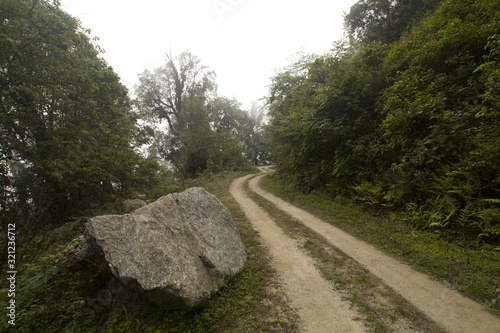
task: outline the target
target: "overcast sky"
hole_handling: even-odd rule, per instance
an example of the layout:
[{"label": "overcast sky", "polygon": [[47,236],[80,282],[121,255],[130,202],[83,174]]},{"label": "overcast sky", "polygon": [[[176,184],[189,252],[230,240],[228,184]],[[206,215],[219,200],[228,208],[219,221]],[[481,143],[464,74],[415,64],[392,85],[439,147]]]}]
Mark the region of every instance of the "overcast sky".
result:
[{"label": "overcast sky", "polygon": [[105,50],[104,57],[132,92],[138,81],[137,75],[147,69],[152,69],[165,64],[165,51],[177,54],[187,50],[199,57],[203,63],[216,72],[220,95],[237,98],[247,108],[250,102],[266,96],[270,80],[275,70],[286,66],[297,52],[303,50],[307,53],[323,53],[329,50],[333,42],[343,38],[343,15],[357,0],[301,0],[297,1],[273,0],[90,0],[61,0],[63,10],[80,19],[84,27],[92,30],[92,35],[99,38],[98,45]]}]

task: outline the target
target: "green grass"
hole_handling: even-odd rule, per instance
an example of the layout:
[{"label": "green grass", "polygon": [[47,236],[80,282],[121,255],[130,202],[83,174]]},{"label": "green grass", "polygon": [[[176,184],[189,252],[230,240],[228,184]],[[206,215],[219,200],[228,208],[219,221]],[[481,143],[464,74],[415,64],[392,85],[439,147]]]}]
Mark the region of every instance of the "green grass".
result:
[{"label": "green grass", "polygon": [[[102,291],[109,278],[107,271],[91,262],[76,262],[62,253],[71,239],[81,234],[85,220],[78,221],[62,232],[40,235],[17,251],[23,252],[25,259],[18,268],[18,280],[16,298],[17,309],[16,326],[8,326],[6,320],[0,320],[0,332],[42,332],[46,333],[111,332],[130,332],[151,333],[174,332],[232,332],[236,333],[253,332],[297,332],[295,315],[279,292],[269,260],[268,252],[260,245],[258,237],[228,192],[230,181],[243,174],[231,172],[225,172],[218,174],[208,174],[186,183],[180,187],[202,186],[218,197],[230,210],[236,222],[247,251],[248,259],[243,271],[229,280],[228,284],[215,294],[207,304],[198,310],[190,312],[160,310],[140,302],[121,302],[109,300]],[[4,309],[7,294],[4,289],[0,295],[1,304]]]},{"label": "green grass", "polygon": [[332,197],[326,193],[318,192],[311,194],[300,193],[294,187],[275,176],[271,175],[264,178],[262,184],[265,189],[302,208],[314,214],[347,232],[377,246],[381,249],[394,255],[417,269],[442,281],[467,296],[484,304],[495,314],[500,315],[500,251],[495,250],[494,246],[478,243],[450,243],[435,233],[415,229],[403,221],[401,216],[394,215],[390,218],[386,217],[374,216],[363,210],[363,207],[348,201]]}]

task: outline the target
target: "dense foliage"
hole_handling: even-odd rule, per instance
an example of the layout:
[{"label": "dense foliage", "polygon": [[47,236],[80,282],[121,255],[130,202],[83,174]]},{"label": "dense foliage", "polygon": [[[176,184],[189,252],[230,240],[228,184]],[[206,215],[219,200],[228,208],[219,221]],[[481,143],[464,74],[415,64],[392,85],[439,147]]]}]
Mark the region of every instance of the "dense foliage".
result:
[{"label": "dense foliage", "polygon": [[146,161],[134,152],[135,119],[131,112],[127,91],[114,72],[99,55],[99,51],[94,47],[87,31],[83,30],[78,21],[61,10],[56,1],[3,0],[0,5],[0,116],[0,212],[3,223],[17,223],[18,229],[31,230],[41,225],[66,223],[68,217],[83,213],[87,209],[103,204],[116,194],[124,194],[131,189],[151,181],[157,169],[155,162]]},{"label": "dense foliage", "polygon": [[500,69],[499,65],[500,3],[494,0],[394,1],[362,0],[355,4],[346,16],[346,26],[350,32],[350,43],[339,43],[329,55],[306,57],[284,69],[274,77],[268,99],[270,111],[273,156],[282,174],[295,178],[304,190],[326,188],[337,194],[350,195],[370,205],[404,211],[404,219],[419,227],[435,228],[454,236],[473,236],[492,241],[500,239],[500,126]]},{"label": "dense foliage", "polygon": [[144,119],[155,121],[166,121],[168,126],[165,131],[153,131],[151,127],[144,128],[149,133],[150,155],[163,160],[172,168],[184,175],[193,176],[205,171],[216,172],[223,170],[236,170],[247,166],[249,161],[255,164],[264,162],[267,158],[267,150],[264,141],[262,112],[247,113],[241,110],[239,102],[217,95],[216,88],[215,73],[202,64],[199,58],[186,51],[175,58],[167,54],[166,64],[153,70],[146,70],[140,76],[140,83],[137,88],[137,104]]}]

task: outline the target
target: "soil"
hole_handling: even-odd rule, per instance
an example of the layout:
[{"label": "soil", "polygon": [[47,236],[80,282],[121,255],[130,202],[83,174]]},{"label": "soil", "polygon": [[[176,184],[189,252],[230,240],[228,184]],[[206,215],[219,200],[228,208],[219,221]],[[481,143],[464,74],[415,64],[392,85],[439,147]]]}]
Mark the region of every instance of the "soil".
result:
[{"label": "soil", "polygon": [[250,190],[277,206],[277,208],[298,220],[305,226],[320,236],[331,245],[353,259],[396,293],[400,295],[443,330],[448,332],[465,333],[500,333],[500,319],[492,314],[483,306],[463,296],[440,283],[404,264],[374,247],[350,235],[305,211],[290,204],[259,187],[259,180],[271,170],[267,167],[262,167],[260,176],[249,175],[235,180],[231,186],[230,191],[260,236],[264,245],[269,249],[273,265],[282,281],[283,291],[298,314],[302,331],[315,333],[350,332],[367,332],[372,330],[363,323],[359,310],[348,301],[345,294],[322,276],[314,261],[299,244],[297,240],[289,237],[279,228],[267,213],[246,194],[243,185],[249,180]]}]

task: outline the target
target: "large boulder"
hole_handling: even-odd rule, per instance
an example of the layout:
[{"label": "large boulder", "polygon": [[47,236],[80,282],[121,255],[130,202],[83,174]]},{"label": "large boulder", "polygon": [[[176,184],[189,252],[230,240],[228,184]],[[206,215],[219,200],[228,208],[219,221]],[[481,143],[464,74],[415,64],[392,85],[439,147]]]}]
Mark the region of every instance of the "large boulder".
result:
[{"label": "large boulder", "polygon": [[204,304],[214,292],[226,283],[228,279],[243,268],[246,258],[246,254],[234,221],[226,207],[215,197],[202,188],[191,188],[181,193],[170,194],[159,199],[155,202],[124,215],[101,216],[90,219],[86,226],[88,240],[103,255],[112,274],[123,284],[138,291],[154,304],[165,309],[192,310]]}]

